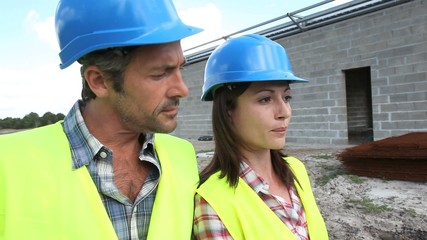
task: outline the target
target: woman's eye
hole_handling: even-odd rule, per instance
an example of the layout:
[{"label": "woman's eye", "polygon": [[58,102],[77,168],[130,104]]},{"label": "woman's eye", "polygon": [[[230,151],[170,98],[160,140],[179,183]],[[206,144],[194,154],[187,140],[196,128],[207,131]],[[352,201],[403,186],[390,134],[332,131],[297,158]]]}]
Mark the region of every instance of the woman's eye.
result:
[{"label": "woman's eye", "polygon": [[287,102],[291,101],[292,97],[293,96],[285,96],[284,99],[285,102]]},{"label": "woman's eye", "polygon": [[265,97],[261,99],[258,101],[261,103],[267,103],[271,101],[271,98],[269,97]]}]

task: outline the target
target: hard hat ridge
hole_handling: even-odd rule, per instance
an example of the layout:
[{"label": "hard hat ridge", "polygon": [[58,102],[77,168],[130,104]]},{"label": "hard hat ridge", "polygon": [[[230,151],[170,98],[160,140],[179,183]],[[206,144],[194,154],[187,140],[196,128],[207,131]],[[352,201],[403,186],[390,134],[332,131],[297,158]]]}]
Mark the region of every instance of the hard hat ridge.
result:
[{"label": "hard hat ridge", "polygon": [[215,90],[227,83],[246,82],[273,81],[307,82],[307,80],[295,76],[285,49],[279,44],[266,37],[256,34],[249,34],[233,38],[228,40],[219,46],[213,51],[208,60],[205,67],[204,82],[202,89],[201,101],[211,101]]}]

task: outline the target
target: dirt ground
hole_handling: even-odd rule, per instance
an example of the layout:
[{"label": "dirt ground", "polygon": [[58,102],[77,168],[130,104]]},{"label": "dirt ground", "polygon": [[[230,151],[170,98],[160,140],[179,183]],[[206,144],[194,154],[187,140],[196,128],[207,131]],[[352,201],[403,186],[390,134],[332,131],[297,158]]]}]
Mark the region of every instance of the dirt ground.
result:
[{"label": "dirt ground", "polygon": [[[401,240],[427,240],[427,184],[414,182],[390,180],[355,176],[346,174],[342,167],[341,162],[337,160],[336,155],[344,149],[352,146],[347,145],[335,146],[328,145],[324,146],[312,145],[302,146],[288,143],[284,150],[288,154],[298,158],[305,163],[319,207],[325,220],[329,233],[330,239],[349,240]],[[200,170],[210,161],[214,147],[212,141],[192,141],[196,149]]]}]

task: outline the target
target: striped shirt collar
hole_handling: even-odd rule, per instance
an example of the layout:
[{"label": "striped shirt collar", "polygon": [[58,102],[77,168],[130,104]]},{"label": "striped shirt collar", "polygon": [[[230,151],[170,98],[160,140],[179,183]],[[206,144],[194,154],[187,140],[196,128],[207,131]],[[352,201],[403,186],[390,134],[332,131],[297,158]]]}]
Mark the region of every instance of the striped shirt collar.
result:
[{"label": "striped shirt collar", "polygon": [[265,189],[268,185],[263,179],[262,177],[258,176],[256,172],[245,162],[241,160],[240,167],[240,176],[254,191],[258,194]]},{"label": "striped shirt collar", "polygon": [[[84,104],[80,99],[73,106],[63,121],[63,127],[69,141],[72,155],[72,166],[74,170],[90,164],[90,161],[98,159],[97,155],[103,152],[107,152],[111,155],[111,151],[90,133],[84,121],[80,108],[84,106]],[[140,159],[143,160],[149,161],[154,164],[160,169],[160,165],[154,149],[154,134],[150,133],[145,134],[145,139],[142,150],[140,154]],[[147,158],[146,156],[150,155],[153,157]],[[143,137],[142,133],[140,137]]]}]

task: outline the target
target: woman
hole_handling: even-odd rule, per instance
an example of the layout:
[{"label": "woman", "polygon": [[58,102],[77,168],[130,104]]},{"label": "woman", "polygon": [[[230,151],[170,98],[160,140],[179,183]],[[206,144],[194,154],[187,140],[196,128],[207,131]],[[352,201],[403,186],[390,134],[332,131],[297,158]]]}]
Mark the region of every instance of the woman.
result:
[{"label": "woman", "polygon": [[212,161],[201,173],[201,181],[195,197],[194,235],[196,239],[328,239],[326,226],[315,201],[305,167],[298,159],[285,156],[281,151],[285,144],[285,137],[291,117],[291,91],[289,84],[295,82],[306,82],[306,80],[294,76],[286,51],[282,46],[263,36],[250,34],[228,40],[213,52],[207,62],[202,97],[202,101],[213,101],[212,120],[215,143],[215,151]]}]

